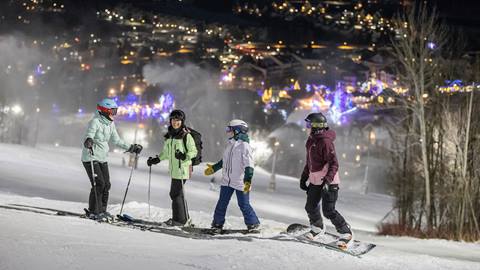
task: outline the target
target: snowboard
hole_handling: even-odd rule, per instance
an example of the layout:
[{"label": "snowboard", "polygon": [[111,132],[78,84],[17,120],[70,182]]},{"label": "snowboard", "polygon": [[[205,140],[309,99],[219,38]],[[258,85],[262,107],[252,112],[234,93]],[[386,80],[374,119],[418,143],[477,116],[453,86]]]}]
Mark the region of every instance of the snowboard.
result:
[{"label": "snowboard", "polygon": [[349,243],[348,247],[345,249],[338,247],[336,243],[340,236],[332,233],[326,232],[324,236],[318,239],[314,240],[309,239],[304,236],[305,233],[309,232],[310,226],[302,224],[295,223],[288,226],[285,234],[294,237],[296,241],[298,241],[307,244],[318,246],[322,246],[328,249],[337,251],[358,257],[367,253],[377,246],[376,245],[355,240]]}]

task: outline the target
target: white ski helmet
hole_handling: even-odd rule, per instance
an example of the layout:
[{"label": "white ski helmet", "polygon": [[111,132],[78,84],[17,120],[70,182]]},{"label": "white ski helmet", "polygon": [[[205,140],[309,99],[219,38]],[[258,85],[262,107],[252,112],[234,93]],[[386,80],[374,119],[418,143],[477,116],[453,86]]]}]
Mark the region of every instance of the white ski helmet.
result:
[{"label": "white ski helmet", "polygon": [[227,131],[232,131],[236,134],[241,133],[247,133],[249,129],[248,125],[245,121],[238,119],[234,119],[230,121],[227,127]]}]

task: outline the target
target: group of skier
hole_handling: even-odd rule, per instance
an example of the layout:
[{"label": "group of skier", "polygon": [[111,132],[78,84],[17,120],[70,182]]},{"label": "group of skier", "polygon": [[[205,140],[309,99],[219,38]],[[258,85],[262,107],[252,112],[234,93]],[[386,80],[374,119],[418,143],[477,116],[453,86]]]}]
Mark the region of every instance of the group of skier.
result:
[{"label": "group of skier", "polygon": [[[308,193],[305,207],[310,223],[310,230],[304,237],[314,240],[324,235],[325,229],[320,211],[320,204],[324,216],[330,220],[340,235],[339,246],[346,245],[354,239],[350,227],[335,208],[339,188],[338,163],[334,146],[335,132],[328,127],[327,120],[321,113],[311,113],[305,120],[309,135],[306,145],[306,163],[300,179],[300,188]],[[242,120],[234,119],[227,124],[226,131],[227,141],[222,158],[214,164],[208,164],[203,174],[212,175],[221,169],[222,175],[220,194],[213,216],[212,229],[221,231],[225,222],[225,215],[231,198],[234,192],[248,230],[254,230],[260,228],[260,222],[250,203],[249,198],[254,172],[253,152],[249,143],[248,124]],[[90,193],[88,210],[92,219],[112,217],[107,211],[107,207],[110,184],[107,157],[109,141],[130,153],[140,154],[142,146],[138,144],[127,144],[119,136],[115,127],[114,120],[118,107],[114,100],[106,98],[97,105],[97,111],[88,126],[84,139],[82,154],[82,160],[92,186]],[[171,180],[170,195],[172,202],[172,217],[164,223],[169,226],[189,226],[191,221],[184,193],[184,186],[192,174],[192,166],[199,164],[199,151],[196,131],[186,127],[186,114],[180,110],[173,110],[170,114],[168,127],[163,148],[159,155],[148,158],[147,165],[151,166],[168,159]]]}]

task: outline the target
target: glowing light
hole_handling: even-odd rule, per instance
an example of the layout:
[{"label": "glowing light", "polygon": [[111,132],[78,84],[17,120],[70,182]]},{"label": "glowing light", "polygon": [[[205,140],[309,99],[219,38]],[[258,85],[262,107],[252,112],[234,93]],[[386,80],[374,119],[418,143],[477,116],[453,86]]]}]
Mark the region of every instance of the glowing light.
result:
[{"label": "glowing light", "polygon": [[266,162],[271,155],[273,151],[272,150],[269,146],[267,142],[262,140],[258,140],[255,138],[250,139],[250,144],[254,152],[255,162],[258,163]]},{"label": "glowing light", "polygon": [[298,81],[299,80],[295,81],[295,83],[293,89],[298,91],[299,90],[301,89],[300,85]]},{"label": "glowing light", "polygon": [[271,88],[265,90],[262,96],[262,102],[264,102],[266,104],[270,102],[272,98],[272,95],[273,89]]},{"label": "glowing light", "polygon": [[123,117],[127,120],[137,120],[137,114],[139,114],[142,119],[148,118],[152,118],[156,119],[160,122],[164,122],[168,120],[169,113],[173,110],[175,104],[173,95],[167,93],[160,96],[159,103],[154,103],[153,105],[145,104],[145,105],[137,103],[136,96],[128,94],[125,101],[120,101],[116,100],[119,105],[117,114],[119,117]]},{"label": "glowing light", "polygon": [[11,109],[14,114],[17,115],[22,114],[23,112],[23,111],[22,107],[18,105],[14,105]]},{"label": "glowing light", "polygon": [[133,89],[133,90],[136,95],[140,95],[142,92],[142,91],[141,87],[137,86],[136,85]]},{"label": "glowing light", "polygon": [[31,86],[33,86],[35,84],[34,77],[33,75],[29,75],[27,79],[27,83]]}]

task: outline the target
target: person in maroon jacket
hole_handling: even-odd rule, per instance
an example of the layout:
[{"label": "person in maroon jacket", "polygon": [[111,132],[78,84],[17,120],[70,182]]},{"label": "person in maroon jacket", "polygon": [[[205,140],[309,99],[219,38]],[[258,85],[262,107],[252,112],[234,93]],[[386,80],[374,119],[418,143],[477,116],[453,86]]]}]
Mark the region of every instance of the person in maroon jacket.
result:
[{"label": "person in maroon jacket", "polygon": [[311,230],[304,236],[313,240],[317,239],[325,233],[325,229],[320,211],[320,200],[321,203],[323,215],[332,222],[340,236],[337,245],[342,248],[347,248],[348,244],[352,241],[353,235],[350,227],[340,213],[334,208],[338,197],[339,184],[340,180],[338,174],[338,170],[339,166],[335,151],[334,142],[336,137],[336,133],[328,127],[326,117],[321,113],[310,113],[305,120],[307,128],[309,132],[309,137],[306,143],[306,163],[300,181],[300,188],[308,193],[305,208],[309,218]]}]

